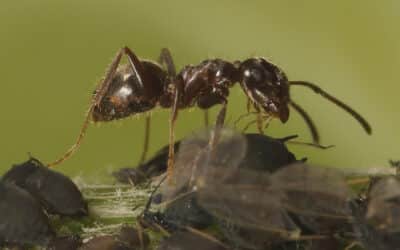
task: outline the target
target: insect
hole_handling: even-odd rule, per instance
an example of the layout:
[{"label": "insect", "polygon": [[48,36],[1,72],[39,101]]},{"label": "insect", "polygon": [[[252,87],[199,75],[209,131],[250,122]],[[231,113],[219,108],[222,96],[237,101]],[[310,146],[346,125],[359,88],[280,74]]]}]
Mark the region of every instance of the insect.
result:
[{"label": "insect", "polygon": [[[284,138],[276,139],[263,134],[249,133],[244,135],[247,141],[248,148],[244,161],[248,167],[249,166],[254,169],[264,170],[271,172],[281,167],[295,162],[296,159],[292,152],[289,151],[284,143],[298,136],[295,135]],[[168,144],[161,149],[150,159],[136,167],[130,168],[123,168],[113,173],[117,180],[124,183],[129,183],[138,184],[152,177],[159,176],[167,170],[168,150]],[[199,145],[206,146],[209,141],[203,140],[198,140]],[[175,150],[179,151],[179,145],[181,141],[177,141],[175,144]]]},{"label": "insect", "polygon": [[400,191],[399,193],[400,184],[399,180],[392,176],[387,177],[378,177],[372,182],[370,187],[366,194],[366,197],[356,200],[351,203],[354,216],[354,230],[359,242],[353,242],[353,245],[362,245],[365,249],[372,250],[385,250],[398,249],[400,242]]},{"label": "insect", "polygon": [[198,206],[214,217],[220,229],[228,241],[235,246],[250,249],[264,249],[269,246],[295,240],[325,239],[342,229],[347,230],[346,226],[350,226],[351,212],[348,206],[348,200],[351,195],[344,178],[333,170],[310,167],[301,163],[297,163],[277,169],[274,173],[241,166],[241,162],[245,159],[248,146],[245,137],[223,128],[218,143],[212,150],[209,144],[201,146],[198,141],[207,141],[212,134],[211,130],[182,142],[176,158],[174,174],[170,177],[174,185],[165,182],[160,188],[161,204],[170,205],[188,197],[195,197]]},{"label": "insect", "polygon": [[45,246],[54,238],[55,234],[51,227],[47,216],[40,205],[40,203],[26,191],[11,183],[3,181],[0,181],[0,232],[0,249],[4,245],[17,245],[21,246],[30,245],[38,245]]},{"label": "insect", "polygon": [[31,157],[29,160],[21,164],[15,165],[2,177],[2,181],[10,182],[27,191],[40,202],[48,213],[70,216],[82,216],[88,214],[88,210],[87,205],[78,187],[73,183],[71,179],[46,167],[38,160]]},{"label": "insect", "polygon": [[[262,124],[265,116],[269,118],[277,118],[283,123],[287,122],[289,115],[289,106],[300,114],[310,129],[314,142],[319,142],[319,135],[314,123],[305,110],[290,97],[289,90],[290,86],[301,86],[309,88],[346,111],[358,121],[367,133],[371,135],[371,127],[363,117],[350,107],[312,83],[303,81],[290,81],[280,68],[263,58],[259,57],[251,58],[241,61],[230,62],[222,59],[212,59],[206,60],[197,65],[187,65],[177,74],[170,51],[162,48],[158,63],[138,58],[128,47],[123,47],[117,53],[106,72],[105,76],[96,89],[88,111],[77,139],[70,149],[61,158],[47,165],[53,166],[62,162],[72,155],[79,146],[90,122],[105,122],[123,118],[152,110],[156,107],[169,108],[171,112],[169,124],[169,140],[168,169],[171,170],[174,160],[174,128],[178,115],[179,110],[194,106],[206,110],[218,104],[222,106],[216,118],[216,128],[220,128],[224,125],[230,88],[239,83],[245,95],[258,114],[258,123]],[[150,122],[150,116],[146,116],[146,137],[142,158],[143,160],[147,152]],[[218,138],[218,129],[211,140],[211,144],[215,144]],[[119,65],[124,54],[128,58],[128,63]]]}]

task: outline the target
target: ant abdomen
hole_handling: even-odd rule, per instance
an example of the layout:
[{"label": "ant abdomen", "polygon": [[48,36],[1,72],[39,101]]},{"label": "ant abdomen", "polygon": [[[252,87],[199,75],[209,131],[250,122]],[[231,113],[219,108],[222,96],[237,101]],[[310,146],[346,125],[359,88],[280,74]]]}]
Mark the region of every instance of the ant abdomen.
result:
[{"label": "ant abdomen", "polygon": [[[149,61],[142,61],[143,70],[144,74],[140,75],[132,69],[129,64],[121,65],[112,78],[111,83],[104,95],[99,104],[94,107],[92,118],[94,122],[107,121],[122,119],[137,113],[143,113],[155,107],[164,90],[164,85],[166,82],[167,74],[161,69],[159,65]],[[143,86],[142,81],[144,80],[151,88]]]}]

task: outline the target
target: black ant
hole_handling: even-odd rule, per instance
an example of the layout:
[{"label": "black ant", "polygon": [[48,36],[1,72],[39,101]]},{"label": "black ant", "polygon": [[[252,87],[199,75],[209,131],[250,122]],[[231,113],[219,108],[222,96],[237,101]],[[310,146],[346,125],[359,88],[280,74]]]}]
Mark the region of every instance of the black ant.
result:
[{"label": "black ant", "polygon": [[[313,121],[304,109],[290,98],[289,86],[303,86],[308,88],[332,102],[346,111],[358,121],[367,133],[371,135],[371,127],[363,117],[350,107],[312,83],[303,81],[289,81],[285,73],[277,66],[263,58],[250,58],[243,61],[230,62],[220,59],[212,59],[206,60],[197,65],[186,65],[177,75],[170,51],[164,48],[161,52],[158,63],[146,60],[139,59],[127,46],[119,50],[108,69],[105,76],[96,89],[80,133],[76,142],[62,157],[48,165],[53,166],[62,162],[72,155],[80,144],[90,121],[97,122],[104,122],[123,118],[148,111],[158,106],[171,109],[169,139],[169,152],[168,169],[172,169],[174,154],[174,127],[179,110],[197,105],[201,109],[206,110],[217,104],[223,105],[216,118],[216,128],[221,128],[224,124],[230,88],[239,83],[248,99],[258,113],[258,123],[262,123],[265,115],[269,118],[279,118],[283,124],[289,119],[289,105],[300,114],[310,129],[314,143],[319,143],[319,135]],[[149,134],[150,116],[146,117],[146,130],[145,145],[142,157],[142,161],[146,156]],[[120,65],[121,57],[127,55],[128,63]],[[216,142],[217,134],[211,140]]]}]

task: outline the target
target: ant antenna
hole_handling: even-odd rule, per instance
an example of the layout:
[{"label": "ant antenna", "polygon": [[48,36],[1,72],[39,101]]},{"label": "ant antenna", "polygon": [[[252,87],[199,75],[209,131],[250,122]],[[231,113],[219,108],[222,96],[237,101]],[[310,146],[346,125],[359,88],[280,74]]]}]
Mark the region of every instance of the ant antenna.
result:
[{"label": "ant antenna", "polygon": [[[371,134],[372,130],[369,124],[363,117],[350,107],[346,104],[326,92],[319,87],[312,83],[303,81],[290,81],[289,84],[292,85],[297,85],[306,87],[312,90],[317,94],[318,94],[327,99],[341,108],[346,111],[354,118],[357,120],[366,132],[367,134]],[[304,115],[303,118],[305,118]]]},{"label": "ant antenna", "polygon": [[293,109],[299,113],[308,126],[312,136],[313,142],[318,143],[319,143],[320,139],[320,137],[317,129],[313,121],[306,111],[299,105],[291,100],[290,101],[289,103]]}]

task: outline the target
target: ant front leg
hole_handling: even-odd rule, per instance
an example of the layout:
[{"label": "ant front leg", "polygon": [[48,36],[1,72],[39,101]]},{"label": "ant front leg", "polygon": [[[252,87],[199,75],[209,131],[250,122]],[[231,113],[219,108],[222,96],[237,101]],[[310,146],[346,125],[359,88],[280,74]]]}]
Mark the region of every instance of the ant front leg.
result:
[{"label": "ant front leg", "polygon": [[256,105],[254,105],[254,107],[256,111],[256,116],[257,114],[256,120],[257,128],[260,134],[262,135],[264,134],[263,119],[262,112],[258,106]]}]

